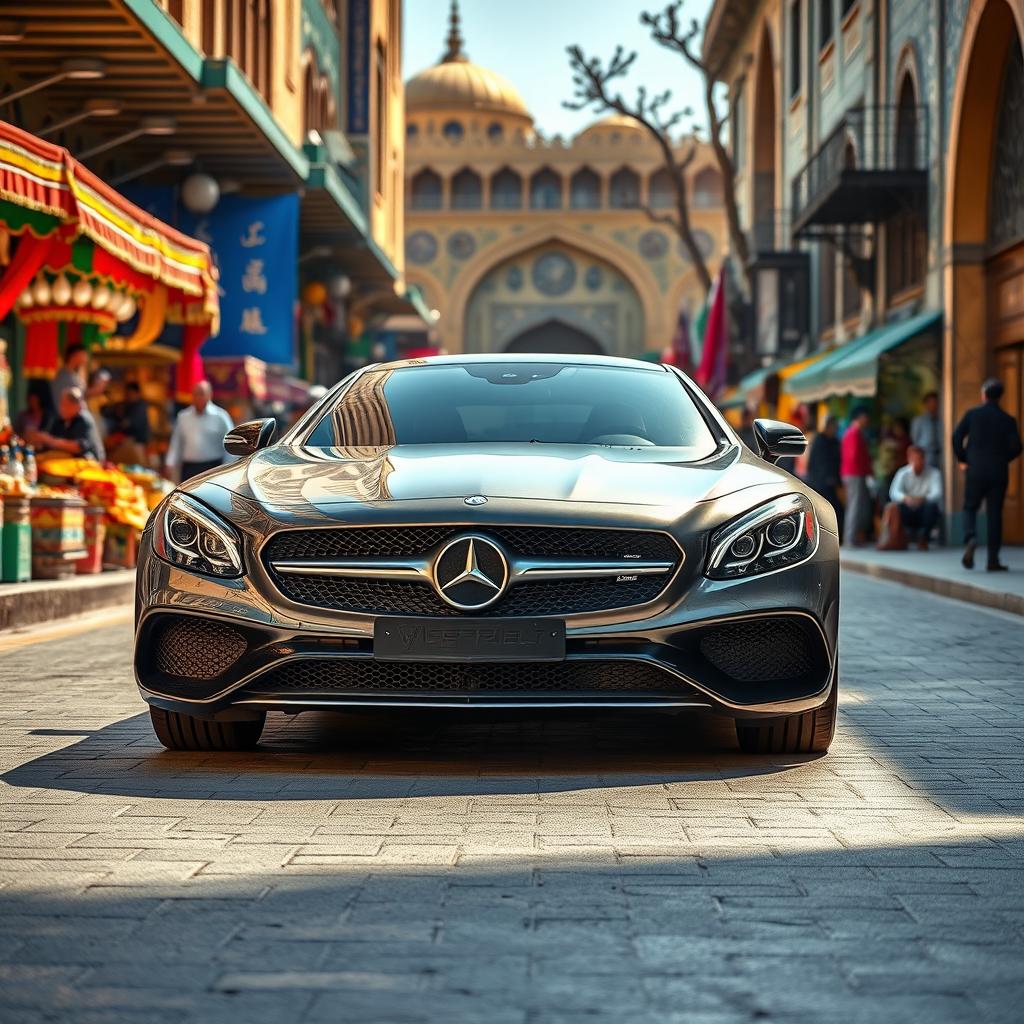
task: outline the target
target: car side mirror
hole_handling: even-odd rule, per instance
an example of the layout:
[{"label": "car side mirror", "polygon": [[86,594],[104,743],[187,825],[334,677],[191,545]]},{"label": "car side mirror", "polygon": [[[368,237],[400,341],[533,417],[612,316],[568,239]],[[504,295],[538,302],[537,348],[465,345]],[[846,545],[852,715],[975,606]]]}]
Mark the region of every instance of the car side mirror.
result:
[{"label": "car side mirror", "polygon": [[758,454],[764,459],[774,464],[783,457],[797,457],[803,454],[807,447],[806,437],[800,429],[793,425],[778,421],[765,419],[756,419],[753,423],[753,432]]},{"label": "car side mirror", "polygon": [[271,444],[276,434],[277,424],[273,418],[265,418],[245,422],[236,426],[225,435],[224,442],[224,448],[229,454],[240,457],[246,457],[266,447]]}]

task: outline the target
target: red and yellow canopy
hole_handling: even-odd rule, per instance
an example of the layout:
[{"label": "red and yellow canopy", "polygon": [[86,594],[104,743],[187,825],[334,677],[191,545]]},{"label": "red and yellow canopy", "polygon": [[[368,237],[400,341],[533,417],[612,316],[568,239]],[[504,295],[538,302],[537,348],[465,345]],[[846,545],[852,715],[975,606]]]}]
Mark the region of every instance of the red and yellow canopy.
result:
[{"label": "red and yellow canopy", "polygon": [[[16,236],[29,232],[36,240],[49,239],[64,252],[76,239],[87,238],[97,247],[93,270],[142,284],[148,280],[167,289],[168,305],[180,305],[187,323],[205,322],[211,333],[216,333],[219,308],[215,268],[207,245],[172,228],[131,203],[76,160],[66,149],[44,141],[13,125],[0,120],[0,225]],[[53,268],[55,252],[45,256],[40,264]]]}]

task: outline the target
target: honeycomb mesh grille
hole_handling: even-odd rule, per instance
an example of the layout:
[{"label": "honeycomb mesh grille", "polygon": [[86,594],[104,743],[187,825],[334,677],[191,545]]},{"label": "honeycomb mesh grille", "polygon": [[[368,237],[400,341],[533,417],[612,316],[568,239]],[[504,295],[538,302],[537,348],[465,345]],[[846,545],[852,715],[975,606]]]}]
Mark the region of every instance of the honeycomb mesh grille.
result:
[{"label": "honeycomb mesh grille", "polygon": [[715,668],[738,682],[762,683],[801,678],[810,674],[816,667],[815,649],[805,627],[794,619],[781,617],[737,622],[713,628],[702,636],[699,644],[701,653]]},{"label": "honeycomb mesh grille", "polygon": [[[443,601],[428,583],[275,573],[268,565],[274,560],[422,556],[469,528],[467,524],[423,527],[377,527],[284,531],[269,540],[263,555],[276,585],[288,599],[300,604],[336,610],[375,614],[399,614],[449,617],[464,614]],[[634,606],[656,599],[669,578],[669,574],[618,582],[613,578],[519,582],[495,605],[472,613],[484,616],[509,616],[566,615]],[[630,554],[644,560],[678,563],[680,550],[668,536],[656,532],[554,527],[487,527],[485,532],[500,542],[510,553],[526,557],[604,558],[618,559]]]},{"label": "honeycomb mesh grille", "polygon": [[[277,577],[277,584],[288,598],[299,603],[325,608],[376,614],[400,614],[446,617],[464,614],[442,600],[428,583],[303,575]],[[552,580],[517,584],[495,605],[474,611],[473,616],[523,616],[564,615],[636,605],[652,600],[665,585],[665,577],[647,576],[628,583],[617,583],[612,580]]]},{"label": "honeycomb mesh grille", "polygon": [[216,621],[188,616],[174,616],[157,626],[155,654],[155,665],[160,672],[173,677],[201,680],[210,680],[219,676],[234,664],[247,649],[246,639],[240,632],[225,624]]},{"label": "honeycomb mesh grille", "polygon": [[264,555],[267,560],[345,557],[396,557],[424,554],[457,534],[470,530],[484,532],[498,540],[512,553],[524,556],[588,558],[619,558],[633,554],[645,560],[676,562],[679,556],[679,549],[667,535],[652,531],[615,530],[571,527],[514,527],[455,524],[437,526],[353,527],[282,531],[268,542]]},{"label": "honeycomb mesh grille", "polygon": [[344,657],[331,659],[305,659],[289,662],[272,670],[247,689],[248,693],[448,693],[487,693],[509,695],[528,693],[576,694],[595,693],[681,695],[693,695],[691,687],[656,666],[645,663],[622,660],[569,661],[554,663],[476,664],[413,664],[380,662],[367,658]]}]

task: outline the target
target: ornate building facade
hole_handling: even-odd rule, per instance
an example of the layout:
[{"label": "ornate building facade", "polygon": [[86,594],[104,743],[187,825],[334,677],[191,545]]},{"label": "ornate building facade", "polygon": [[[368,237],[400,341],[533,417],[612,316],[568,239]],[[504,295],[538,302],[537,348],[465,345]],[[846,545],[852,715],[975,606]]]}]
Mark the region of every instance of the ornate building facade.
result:
[{"label": "ornate building facade", "polygon": [[[440,316],[437,325],[439,343],[452,352],[585,352],[632,356],[667,347],[681,308],[695,314],[704,300],[703,290],[672,229],[655,222],[644,209],[669,211],[675,200],[655,142],[629,119],[607,116],[569,140],[541,138],[517,89],[500,75],[470,62],[464,52],[456,11],[442,61],[412,78],[406,85],[406,275]],[[692,222],[710,268],[716,268],[725,251],[726,230],[721,179],[709,146],[701,145],[689,169]]]},{"label": "ornate building facade", "polygon": [[[966,409],[978,402],[982,380],[996,374],[1006,383],[1004,407],[1019,419],[1024,415],[1024,62],[1024,0],[715,0],[704,33],[704,59],[729,90],[737,186],[745,226],[753,237],[755,289],[758,270],[802,259],[806,264],[812,364],[799,371],[773,364],[777,394],[841,414],[855,401],[872,403],[879,427],[891,416],[914,416],[926,391],[939,391],[946,438]],[[1024,543],[1024,466],[1019,459],[1012,468],[1005,517],[1007,538]],[[947,510],[954,521],[962,502],[962,477],[947,443],[944,452]]]}]

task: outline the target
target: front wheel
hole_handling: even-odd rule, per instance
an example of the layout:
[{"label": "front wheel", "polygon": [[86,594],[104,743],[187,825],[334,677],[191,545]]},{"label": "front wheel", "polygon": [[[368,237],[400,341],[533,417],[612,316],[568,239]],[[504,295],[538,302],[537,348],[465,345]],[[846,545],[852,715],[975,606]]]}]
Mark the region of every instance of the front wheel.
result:
[{"label": "front wheel", "polygon": [[256,720],[222,722],[203,719],[151,706],[149,710],[153,729],[160,743],[169,750],[184,751],[244,751],[254,749],[258,742],[267,717],[265,712]]},{"label": "front wheel", "polygon": [[806,754],[827,752],[835,733],[838,697],[838,677],[833,680],[831,693],[825,704],[814,710],[773,719],[762,724],[751,724],[751,720],[736,720],[736,731],[740,747],[745,753],[762,754]]}]

